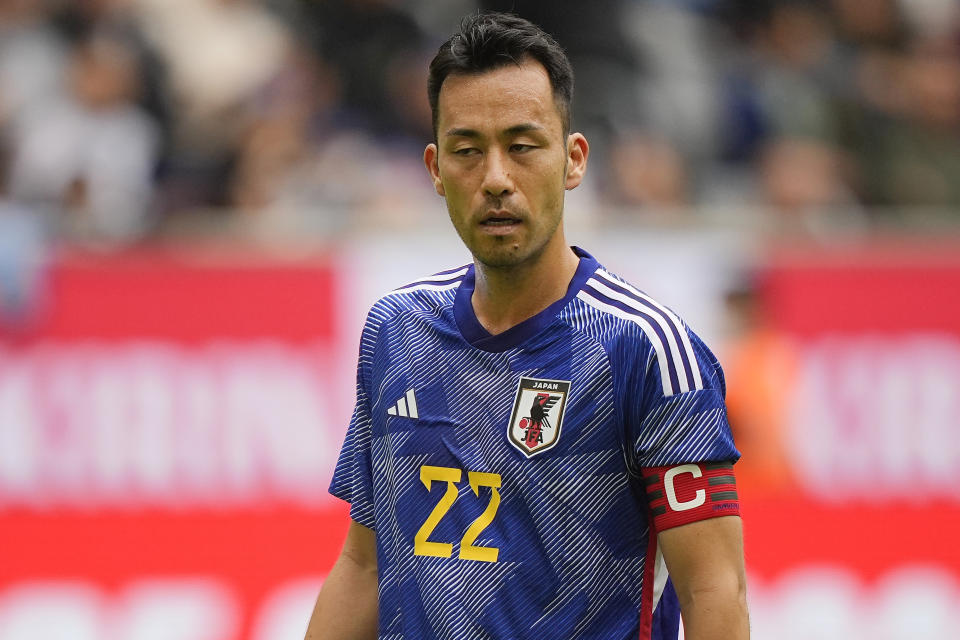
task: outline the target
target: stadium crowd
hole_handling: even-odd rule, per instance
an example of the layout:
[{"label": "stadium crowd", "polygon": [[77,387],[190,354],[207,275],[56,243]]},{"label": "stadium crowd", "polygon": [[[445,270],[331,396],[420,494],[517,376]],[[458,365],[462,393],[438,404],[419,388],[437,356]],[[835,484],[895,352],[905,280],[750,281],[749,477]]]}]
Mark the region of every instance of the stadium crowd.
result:
[{"label": "stadium crowd", "polygon": [[[408,225],[436,212],[436,202],[419,156],[432,133],[425,91],[425,65],[457,17],[477,9],[514,9],[552,31],[568,50],[579,76],[574,124],[593,142],[593,173],[582,196],[594,211],[660,220],[695,219],[707,210],[724,215],[755,209],[789,227],[814,228],[825,220],[865,224],[894,215],[922,219],[923,211],[960,212],[960,12],[954,0],[526,0],[86,0],[3,0],[0,5],[0,204],[7,245],[23,248],[51,236],[115,247],[170,234],[332,237],[358,225]],[[16,249],[0,250],[10,261]]]}]

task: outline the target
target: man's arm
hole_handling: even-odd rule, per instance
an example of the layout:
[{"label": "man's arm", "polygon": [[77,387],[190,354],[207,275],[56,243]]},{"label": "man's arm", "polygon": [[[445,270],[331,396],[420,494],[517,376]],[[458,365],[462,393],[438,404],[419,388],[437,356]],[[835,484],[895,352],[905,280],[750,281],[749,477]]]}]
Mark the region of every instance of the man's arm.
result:
[{"label": "man's arm", "polygon": [[352,521],[339,557],[322,587],[306,631],[305,640],[376,640],[378,632],[378,594],[376,544],[375,531]]},{"label": "man's arm", "polygon": [[750,637],[746,600],[746,583],[743,556],[742,525],[739,516],[725,516],[703,520],[664,530],[658,536],[661,550],[680,602],[686,640],[746,640]]}]

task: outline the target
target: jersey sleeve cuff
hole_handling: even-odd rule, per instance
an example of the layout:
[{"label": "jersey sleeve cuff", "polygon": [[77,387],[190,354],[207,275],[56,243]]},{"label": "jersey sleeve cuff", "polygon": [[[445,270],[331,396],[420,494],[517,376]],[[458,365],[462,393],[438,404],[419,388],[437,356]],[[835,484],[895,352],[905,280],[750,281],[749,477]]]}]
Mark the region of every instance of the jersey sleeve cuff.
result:
[{"label": "jersey sleeve cuff", "polygon": [[333,496],[349,504],[350,506],[350,518],[356,522],[372,530],[376,531],[376,524],[372,505],[369,505],[359,500],[354,500],[351,492],[348,487],[340,485],[332,484],[328,492]]},{"label": "jersey sleeve cuff", "polygon": [[641,469],[654,530],[659,531],[709,518],[731,515],[740,515],[740,508],[732,462],[706,462],[647,468]]}]

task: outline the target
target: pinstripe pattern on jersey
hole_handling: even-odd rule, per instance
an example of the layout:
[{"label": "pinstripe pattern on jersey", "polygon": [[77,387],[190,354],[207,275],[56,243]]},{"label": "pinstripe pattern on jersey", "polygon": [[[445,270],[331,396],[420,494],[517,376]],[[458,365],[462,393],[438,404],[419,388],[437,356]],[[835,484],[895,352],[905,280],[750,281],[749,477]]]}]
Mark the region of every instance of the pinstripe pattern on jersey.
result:
[{"label": "pinstripe pattern on jersey", "polygon": [[[373,454],[391,458],[391,466],[374,470],[394,479],[376,492],[382,499],[394,527],[386,536],[393,548],[391,556],[400,559],[381,581],[381,593],[398,593],[414,590],[422,594],[422,623],[437,637],[486,639],[491,637],[476,625],[477,616],[495,596],[498,586],[513,569],[513,563],[461,563],[442,558],[414,556],[411,536],[401,531],[400,522],[404,514],[393,507],[404,497],[425,495],[426,491],[419,479],[420,466],[438,461],[405,450],[406,442],[395,441],[389,431],[380,439],[384,444],[384,450]],[[448,351],[443,363],[444,378],[462,382],[448,387],[445,400],[451,413],[461,416],[466,423],[482,425],[491,422],[475,399],[498,381],[507,365],[502,354],[481,354],[479,362],[470,352]],[[376,385],[372,406],[385,406],[393,395],[387,390],[406,386],[418,388],[417,380],[409,377],[411,371],[437,373],[437,336],[431,331],[395,331],[392,326],[382,329],[380,339],[388,343],[383,352],[406,366],[385,368],[386,373]],[[401,314],[404,326],[419,325],[426,329],[449,308],[454,290],[463,276],[462,271],[447,285],[421,283],[389,293],[380,303],[392,309],[394,325]],[[496,461],[484,461],[483,453],[496,438],[494,430],[487,438],[469,439],[460,442],[464,470],[498,468]],[[474,544],[484,547],[496,542],[482,536]],[[468,498],[470,489],[462,483],[458,490]],[[453,557],[458,553],[458,541],[451,540],[454,544]],[[462,380],[466,371],[472,372],[471,378]],[[421,407],[421,415],[426,414],[426,407]]]},{"label": "pinstripe pattern on jersey", "polygon": [[333,481],[330,488],[332,494],[345,500],[350,503],[350,515],[353,520],[369,528],[376,529],[373,498],[366,491],[367,484],[362,476],[370,470],[363,463],[363,452],[372,447],[371,421],[366,394],[362,384],[358,383],[357,396],[357,403],[351,422],[351,427],[345,439],[335,468]]},{"label": "pinstripe pattern on jersey", "polygon": [[452,286],[457,286],[469,269],[469,265],[458,268],[440,272],[428,277],[403,286],[391,292],[391,294],[402,293],[418,290],[444,290]]},{"label": "pinstripe pattern on jersey", "polygon": [[[683,461],[695,461],[723,459],[717,451],[734,450],[732,438],[729,434],[725,412],[712,391],[704,391],[668,398],[648,413],[640,429],[633,448],[642,454],[639,461],[641,467],[665,466]],[[718,439],[724,446],[719,448]]]},{"label": "pinstripe pattern on jersey", "polygon": [[[387,294],[371,310],[361,341],[357,405],[330,490],[352,502],[351,516],[377,530],[380,597],[380,637],[392,640],[442,638],[477,640],[517,637],[584,639],[637,637],[640,611],[652,616],[666,576],[647,554],[650,531],[643,502],[638,504],[634,457],[644,466],[688,462],[691,454],[715,459],[725,446],[723,413],[716,407],[715,380],[703,381],[687,331],[677,318],[611,275],[598,269],[539,334],[497,352],[472,347],[460,332],[453,313],[458,289],[469,270],[459,268],[422,279]],[[520,377],[571,381],[562,431],[557,446],[529,460],[510,445],[506,433]],[[458,496],[429,538],[452,545],[450,558],[414,555],[414,536],[447,488],[446,482],[435,482],[428,491],[419,475],[424,465],[463,469],[463,480],[456,485]],[[492,489],[471,490],[466,479],[472,470],[501,476],[498,514],[472,544],[500,549],[497,563],[458,559],[463,532],[489,502]],[[387,410],[410,389],[416,390],[418,419],[389,416]],[[635,424],[622,422],[630,407],[655,395],[660,398]],[[615,385],[627,375],[643,388],[622,395]],[[675,640],[655,631],[652,640]],[[642,603],[644,588],[655,597]]]},{"label": "pinstripe pattern on jersey", "polygon": [[631,321],[639,325],[653,345],[656,352],[656,362],[659,367],[662,386],[665,395],[675,395],[678,384],[676,370],[671,368],[671,361],[665,349],[664,342],[660,340],[656,330],[643,315],[634,314],[617,306],[610,304],[595,293],[591,293],[589,289],[586,287],[576,296],[587,304],[623,320]]},{"label": "pinstripe pattern on jersey", "polygon": [[657,322],[668,334],[668,338],[671,348],[671,353],[675,359],[679,356],[679,362],[676,363],[678,370],[684,373],[686,384],[680,386],[680,392],[703,388],[704,384],[690,337],[682,320],[668,308],[633,286],[601,268],[596,271],[595,277],[598,282],[602,281],[609,287],[630,299],[635,309],[649,309],[653,314]]},{"label": "pinstripe pattern on jersey", "polygon": [[642,328],[656,351],[664,394],[671,395],[703,388],[703,382],[686,329],[673,315],[666,312],[663,307],[633,295],[630,291],[606,278],[596,276],[591,278],[576,297],[600,310],[620,318],[634,322]]}]

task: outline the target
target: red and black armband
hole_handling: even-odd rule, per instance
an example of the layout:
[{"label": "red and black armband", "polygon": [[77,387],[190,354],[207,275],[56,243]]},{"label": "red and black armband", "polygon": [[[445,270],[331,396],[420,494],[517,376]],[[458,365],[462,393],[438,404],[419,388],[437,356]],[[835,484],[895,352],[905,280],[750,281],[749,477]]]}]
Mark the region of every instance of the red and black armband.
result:
[{"label": "red and black armband", "polygon": [[741,515],[732,462],[709,462],[683,464],[671,466],[644,468],[642,472],[648,502],[653,518],[653,527],[657,532],[681,525],[710,518],[729,515]]}]

